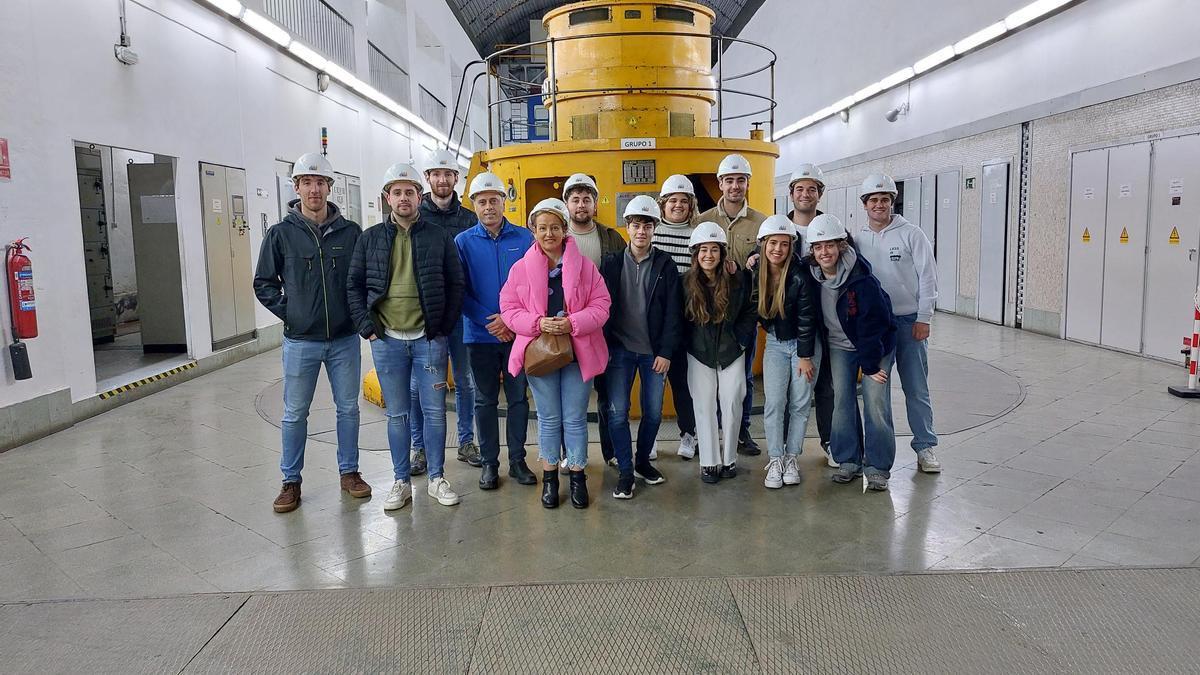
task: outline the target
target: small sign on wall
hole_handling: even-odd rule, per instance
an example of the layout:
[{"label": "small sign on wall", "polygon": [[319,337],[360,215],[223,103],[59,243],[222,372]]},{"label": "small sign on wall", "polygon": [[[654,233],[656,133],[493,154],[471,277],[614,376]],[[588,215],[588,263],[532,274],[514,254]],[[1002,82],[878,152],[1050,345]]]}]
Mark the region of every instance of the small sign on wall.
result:
[{"label": "small sign on wall", "polygon": [[0,180],[9,181],[12,177],[8,145],[8,139],[4,138],[0,138]]}]

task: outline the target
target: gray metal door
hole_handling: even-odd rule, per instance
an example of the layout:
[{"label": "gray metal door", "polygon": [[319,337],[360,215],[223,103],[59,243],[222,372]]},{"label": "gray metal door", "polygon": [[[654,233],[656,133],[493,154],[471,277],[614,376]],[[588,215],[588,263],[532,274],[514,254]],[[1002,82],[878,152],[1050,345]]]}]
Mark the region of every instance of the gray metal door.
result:
[{"label": "gray metal door", "polygon": [[844,187],[826,190],[821,199],[818,205],[818,209],[827,214],[835,216],[844,223],[845,191]]},{"label": "gray metal door", "polygon": [[929,239],[935,246],[935,255],[936,253],[936,180],[932,177],[926,177],[921,181],[920,210],[920,227]]},{"label": "gray metal door", "polygon": [[175,195],[173,163],[127,164],[134,247],[139,316],[143,349],[149,351],[186,351],[187,341],[181,262]]},{"label": "gray metal door", "polygon": [[1154,141],[1145,303],[1145,316],[1143,337],[1144,353],[1182,363],[1182,338],[1191,333],[1193,317],[1193,298],[1196,293],[1200,234],[1200,134]]},{"label": "gray metal door", "polygon": [[959,193],[960,171],[952,170],[936,174],[936,188],[937,200],[935,214],[937,240],[936,241],[938,288],[937,308],[949,312],[955,312],[958,283],[958,243]]},{"label": "gray metal door", "polygon": [[254,308],[256,301],[253,290],[253,265],[250,238],[250,224],[247,216],[246,179],[244,169],[226,168],[226,179],[229,201],[229,231],[235,331],[234,336],[247,336],[255,330]]},{"label": "gray metal door", "polygon": [[866,221],[865,214],[865,210],[862,203],[859,198],[861,191],[861,187],[856,185],[845,188],[845,212],[846,216],[843,221],[848,232],[854,237]]},{"label": "gray metal door", "polygon": [[1099,344],[1100,337],[1104,268],[1104,246],[1107,203],[1105,197],[1108,181],[1108,149],[1076,153],[1072,155],[1070,205],[1065,338]]},{"label": "gray metal door", "polygon": [[979,263],[977,281],[976,313],[978,319],[999,324],[1003,324],[1009,185],[1009,162],[983,165]]},{"label": "gray metal door", "polygon": [[1148,204],[1151,146],[1149,142],[1110,148],[1108,158],[1108,179],[1106,201],[1106,223],[1104,243],[1103,284],[1100,341],[1103,345],[1134,352],[1140,351],[1142,334]]},{"label": "gray metal door", "polygon": [[903,202],[901,212],[904,217],[911,223],[920,228],[921,224],[921,206],[922,202],[921,185],[921,178],[917,177],[902,181],[903,188]]}]

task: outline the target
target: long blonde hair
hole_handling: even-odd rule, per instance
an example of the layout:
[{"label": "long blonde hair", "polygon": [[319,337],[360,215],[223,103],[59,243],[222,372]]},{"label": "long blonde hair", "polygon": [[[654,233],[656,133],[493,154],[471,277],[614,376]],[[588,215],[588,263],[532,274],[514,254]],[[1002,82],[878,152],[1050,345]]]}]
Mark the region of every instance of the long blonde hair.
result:
[{"label": "long blonde hair", "polygon": [[786,318],[785,301],[787,279],[793,255],[790,249],[776,277],[772,275],[770,263],[766,260],[764,255],[760,266],[758,288],[758,313],[761,317],[770,319],[777,318]]}]

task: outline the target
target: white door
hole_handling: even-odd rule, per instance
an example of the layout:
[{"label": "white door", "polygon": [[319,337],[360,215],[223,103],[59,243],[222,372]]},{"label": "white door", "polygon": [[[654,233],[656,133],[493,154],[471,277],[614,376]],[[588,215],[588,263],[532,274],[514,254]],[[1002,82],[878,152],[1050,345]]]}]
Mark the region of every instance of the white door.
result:
[{"label": "white door", "polygon": [[1148,209],[1148,194],[1150,175],[1150,142],[1111,148],[1108,156],[1107,209],[1104,244],[1103,283],[1100,341],[1103,345],[1133,352],[1141,351]]},{"label": "white door", "polygon": [[1108,181],[1108,149],[1076,153],[1072,156],[1067,285],[1065,338],[1099,344],[1100,335],[1103,279],[1105,226],[1107,205],[1105,197]]},{"label": "white door", "polygon": [[935,246],[935,256],[936,252],[936,180],[931,176],[926,176],[921,182],[920,209],[920,227]]},{"label": "white door", "polygon": [[255,329],[255,321],[254,308],[256,301],[252,285],[254,264],[252,258],[250,238],[250,225],[247,212],[246,185],[245,170],[237,168],[226,168],[226,182],[229,195],[230,221],[230,246],[235,322],[235,335],[248,337]]},{"label": "white door", "polygon": [[999,324],[1003,324],[1008,208],[1008,185],[1009,164],[1005,162],[983,165],[979,263],[977,278],[976,314],[978,319]]},{"label": "white door", "polygon": [[938,282],[938,293],[937,308],[949,312],[955,312],[958,282],[958,243],[959,193],[960,171],[952,170],[937,174],[936,179],[937,202],[935,211],[936,231],[936,262]]},{"label": "white door", "polygon": [[1200,243],[1200,134],[1154,141],[1145,303],[1145,316],[1143,336],[1144,353],[1182,363],[1182,337],[1191,335]]},{"label": "white door", "polygon": [[903,191],[903,197],[902,208],[899,209],[903,216],[911,223],[919,228],[921,227],[921,218],[922,214],[921,209],[922,200],[921,187],[921,178],[918,177],[902,181]]},{"label": "white door", "polygon": [[212,340],[214,344],[230,338],[237,334],[233,263],[231,253],[231,236],[234,230],[231,224],[231,207],[228,196],[226,167],[201,162],[200,169],[201,199],[207,269]]}]

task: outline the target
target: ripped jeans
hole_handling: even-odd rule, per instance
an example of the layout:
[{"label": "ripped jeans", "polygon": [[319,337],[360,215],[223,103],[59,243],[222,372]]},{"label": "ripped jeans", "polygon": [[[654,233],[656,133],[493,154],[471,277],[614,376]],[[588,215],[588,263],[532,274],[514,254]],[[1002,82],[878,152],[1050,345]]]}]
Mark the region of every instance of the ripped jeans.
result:
[{"label": "ripped jeans", "polygon": [[409,427],[410,381],[416,381],[417,396],[423,414],[425,447],[428,465],[429,480],[443,476],[445,453],[448,348],[446,338],[403,340],[384,336],[370,342],[374,363],[386,406],[387,432],[395,480],[410,482],[410,462],[411,436]]}]

